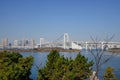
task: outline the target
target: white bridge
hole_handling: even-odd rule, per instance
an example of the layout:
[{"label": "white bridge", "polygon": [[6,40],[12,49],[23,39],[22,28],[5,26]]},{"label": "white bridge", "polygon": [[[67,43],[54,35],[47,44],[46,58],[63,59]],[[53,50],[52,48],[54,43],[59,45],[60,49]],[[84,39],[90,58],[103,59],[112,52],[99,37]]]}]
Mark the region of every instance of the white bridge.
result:
[{"label": "white bridge", "polygon": [[63,33],[65,34],[59,37],[59,38],[54,41],[51,42],[44,39],[45,38],[40,38],[40,48],[49,47],[57,47],[67,49],[82,49],[82,48],[78,43],[73,41],[69,39],[69,37],[68,33]]},{"label": "white bridge", "polygon": [[90,49],[94,49],[98,48],[103,50],[105,47],[105,49],[112,48],[120,48],[120,42],[110,42],[100,41],[96,43],[97,42],[91,42],[85,41],[87,42],[79,42],[80,46],[81,44],[82,49],[87,49],[85,50]]},{"label": "white bridge", "polygon": [[67,49],[87,49],[85,50],[89,49],[93,49],[97,47],[98,48],[104,49],[105,47],[108,48],[120,48],[120,42],[110,42],[100,41],[96,43],[97,42],[88,42],[90,41],[82,42],[74,41],[70,40],[68,33],[63,33],[65,34],[59,37],[59,38],[54,41],[51,41],[51,42],[43,38],[40,38],[40,45],[39,43],[40,48],[51,47],[53,48],[56,47]]},{"label": "white bridge", "polygon": [[3,41],[2,45],[0,45],[0,49],[26,49],[41,48],[48,48],[46,47],[50,48],[54,48],[58,47],[56,48],[71,49],[77,49],[81,50],[82,49],[87,49],[85,50],[89,49],[93,49],[97,48],[104,49],[105,47],[108,48],[120,48],[120,42],[110,42],[100,41],[96,42],[90,41],[86,41],[82,42],[76,41],[71,40],[68,34],[69,33],[65,33],[59,37],[55,40],[53,41],[49,41],[44,38],[40,38],[40,42],[37,44],[36,45],[35,40],[31,39],[31,40],[26,39],[28,40],[24,40],[20,41],[22,40],[18,41],[20,40],[15,40],[13,45],[8,45],[8,40]]}]

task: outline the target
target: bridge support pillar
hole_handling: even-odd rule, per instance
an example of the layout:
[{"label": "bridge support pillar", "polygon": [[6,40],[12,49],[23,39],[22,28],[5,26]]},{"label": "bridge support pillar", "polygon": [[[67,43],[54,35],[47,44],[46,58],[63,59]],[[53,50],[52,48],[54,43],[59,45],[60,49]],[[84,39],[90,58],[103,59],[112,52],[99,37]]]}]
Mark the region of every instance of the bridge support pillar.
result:
[{"label": "bridge support pillar", "polygon": [[86,50],[88,50],[88,42],[86,42]]},{"label": "bridge support pillar", "polygon": [[41,45],[45,43],[45,42],[44,38],[40,38],[40,48],[43,46]]},{"label": "bridge support pillar", "polygon": [[102,41],[101,46],[102,44],[101,48],[103,51],[104,47],[104,43]]},{"label": "bridge support pillar", "polygon": [[69,40],[69,38],[68,33],[64,33],[64,40],[63,45],[65,50],[66,48],[66,42],[70,41]]}]

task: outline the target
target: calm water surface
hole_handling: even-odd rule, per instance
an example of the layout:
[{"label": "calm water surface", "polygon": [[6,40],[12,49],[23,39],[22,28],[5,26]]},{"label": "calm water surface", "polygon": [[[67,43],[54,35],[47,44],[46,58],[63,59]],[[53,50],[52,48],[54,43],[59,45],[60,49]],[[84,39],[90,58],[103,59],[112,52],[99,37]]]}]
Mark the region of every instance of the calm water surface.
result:
[{"label": "calm water surface", "polygon": [[[32,55],[34,58],[34,62],[33,66],[31,70],[31,74],[32,73],[30,77],[34,80],[36,80],[37,79],[38,67],[40,68],[44,67],[47,60],[47,55],[50,53],[48,52],[21,52],[23,53],[19,53],[21,54],[25,57]],[[102,66],[102,70],[100,71],[100,75],[99,75],[102,80],[102,76],[107,66],[108,67],[109,66],[114,68],[116,70],[114,72],[118,79],[119,80],[120,80],[120,53],[116,54],[118,55],[112,56],[114,57],[107,62],[107,63]],[[71,57],[73,59],[77,57],[75,56],[79,53],[74,52],[70,53],[72,52],[60,52],[60,55],[64,55],[64,57]],[[92,55],[88,52],[87,52],[84,50],[80,53],[89,59],[90,60],[94,59],[93,58]],[[104,56],[108,56],[111,54],[107,52]]]}]

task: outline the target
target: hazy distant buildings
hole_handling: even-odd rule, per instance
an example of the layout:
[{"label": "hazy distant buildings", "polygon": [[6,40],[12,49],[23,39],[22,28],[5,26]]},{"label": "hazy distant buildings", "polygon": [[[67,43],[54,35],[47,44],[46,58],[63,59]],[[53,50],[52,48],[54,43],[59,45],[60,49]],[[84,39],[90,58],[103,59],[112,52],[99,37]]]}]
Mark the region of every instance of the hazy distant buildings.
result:
[{"label": "hazy distant buildings", "polygon": [[[42,48],[54,48],[54,47],[66,49],[87,49],[85,50],[89,49],[87,48],[94,49],[95,44],[92,42],[87,41],[89,42],[79,42],[70,40],[69,37],[68,33],[65,33],[65,34],[61,36],[57,39],[53,41],[49,41],[44,38],[40,38],[40,39],[39,43],[36,43],[34,39],[29,39],[15,40],[12,42],[8,42],[8,38],[6,38],[2,39],[2,43],[1,41],[2,44],[0,44],[0,49],[27,49]],[[109,48],[120,48],[120,42],[109,42],[107,46]],[[101,41],[97,43],[99,48],[104,49],[104,48],[106,45],[107,44],[103,41]]]},{"label": "hazy distant buildings", "polygon": [[30,49],[35,48],[35,44],[36,46],[35,41],[36,40],[32,39],[28,40],[30,39],[24,39],[22,40],[14,40],[13,43],[12,48],[17,49]]},{"label": "hazy distant buildings", "polygon": [[30,42],[29,40],[25,40],[24,46],[28,46]]},{"label": "hazy distant buildings", "polygon": [[33,39],[32,38],[30,44],[31,48],[34,48],[36,44],[35,45],[35,40]]},{"label": "hazy distant buildings", "polygon": [[14,46],[18,46],[18,40],[14,40]]},{"label": "hazy distant buildings", "polygon": [[3,40],[2,38],[2,47],[5,48],[3,49],[8,48],[8,38],[4,38]]},{"label": "hazy distant buildings", "polygon": [[22,46],[27,46],[29,42],[27,39],[23,39],[22,42]]}]

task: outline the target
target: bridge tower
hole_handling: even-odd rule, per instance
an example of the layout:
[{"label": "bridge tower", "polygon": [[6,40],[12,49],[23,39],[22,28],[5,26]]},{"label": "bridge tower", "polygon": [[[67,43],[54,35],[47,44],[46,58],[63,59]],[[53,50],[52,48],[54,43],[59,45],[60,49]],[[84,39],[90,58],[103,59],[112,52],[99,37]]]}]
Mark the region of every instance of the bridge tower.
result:
[{"label": "bridge tower", "polygon": [[44,38],[40,38],[40,49],[44,43],[45,45],[45,39]]},{"label": "bridge tower", "polygon": [[104,47],[104,42],[101,42],[101,46],[102,44],[101,48],[103,51]]},{"label": "bridge tower", "polygon": [[88,50],[88,42],[86,40],[86,50]]},{"label": "bridge tower", "polygon": [[66,43],[69,41],[69,37],[68,33],[64,33],[64,40],[63,45],[65,50],[67,48],[66,45],[67,47]]}]

